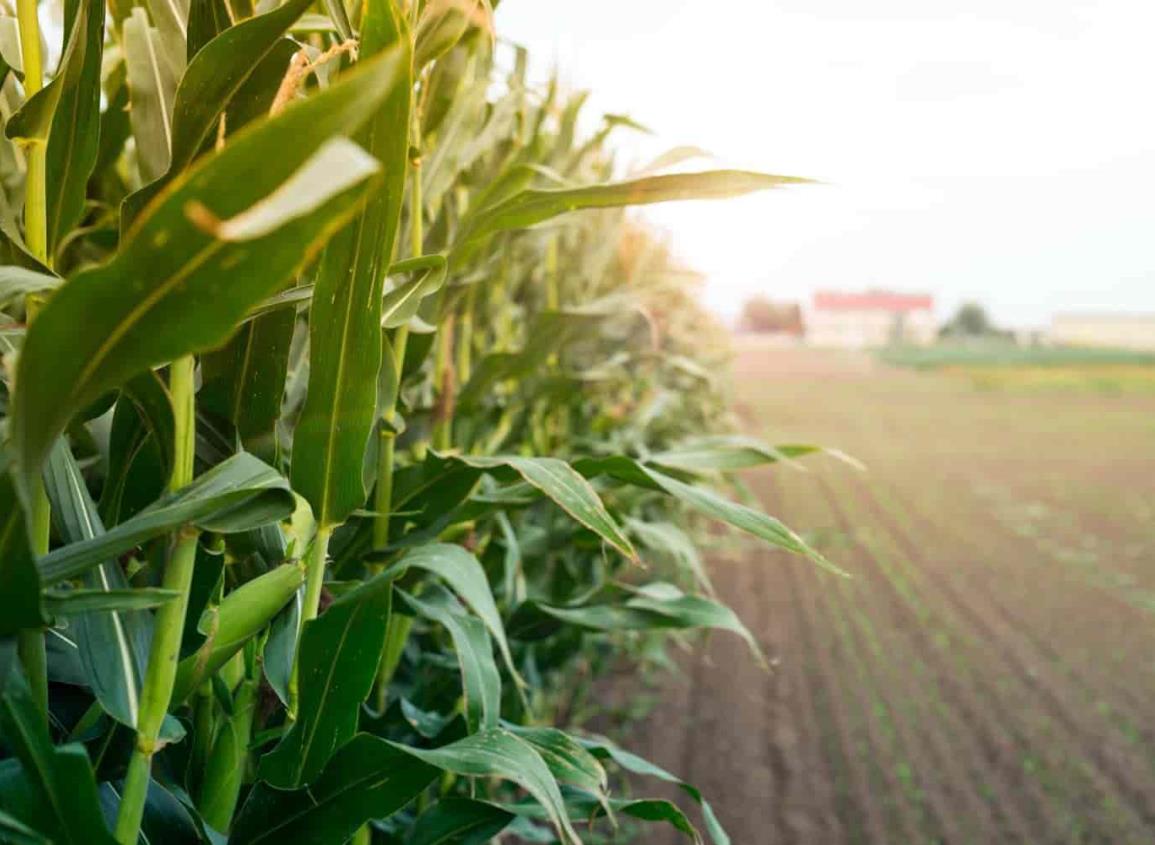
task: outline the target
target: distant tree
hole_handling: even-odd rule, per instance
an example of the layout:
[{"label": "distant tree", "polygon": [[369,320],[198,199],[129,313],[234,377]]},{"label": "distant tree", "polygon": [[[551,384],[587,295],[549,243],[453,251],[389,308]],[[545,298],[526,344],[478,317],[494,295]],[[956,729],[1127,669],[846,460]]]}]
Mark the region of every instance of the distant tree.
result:
[{"label": "distant tree", "polygon": [[739,320],[739,328],[744,331],[760,333],[777,333],[802,334],[801,310],[797,304],[785,303],[776,303],[765,297],[759,296],[747,300],[743,307]]},{"label": "distant tree", "polygon": [[963,303],[954,315],[941,329],[940,335],[944,337],[988,337],[1003,334],[994,325],[984,307],[976,303]]}]

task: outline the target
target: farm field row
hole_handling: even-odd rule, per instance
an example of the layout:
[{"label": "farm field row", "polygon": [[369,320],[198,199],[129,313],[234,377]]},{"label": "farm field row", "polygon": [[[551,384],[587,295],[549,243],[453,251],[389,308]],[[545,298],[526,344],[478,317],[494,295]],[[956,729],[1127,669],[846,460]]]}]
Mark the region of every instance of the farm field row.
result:
[{"label": "farm field row", "polygon": [[868,465],[864,474],[832,461],[811,461],[806,473],[778,467],[749,477],[764,506],[801,531],[854,578],[826,576],[777,554],[747,550],[713,561],[718,589],[756,633],[775,665],[768,675],[746,660],[740,643],[717,635],[681,676],[666,683],[635,745],[718,797],[716,808],[738,842],[1142,843],[1155,837],[1155,672],[1150,656],[1155,645],[1155,403],[1149,397],[986,392],[942,374],[894,370],[850,354],[779,350],[740,352],[736,363],[737,409],[751,432],[778,442],[811,440],[842,448]]}]

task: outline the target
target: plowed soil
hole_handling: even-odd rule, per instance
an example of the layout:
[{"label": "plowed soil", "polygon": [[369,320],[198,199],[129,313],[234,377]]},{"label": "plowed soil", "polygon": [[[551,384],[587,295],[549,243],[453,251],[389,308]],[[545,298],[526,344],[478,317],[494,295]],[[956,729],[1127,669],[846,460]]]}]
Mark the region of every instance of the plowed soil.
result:
[{"label": "plowed soil", "polygon": [[[749,431],[773,442],[815,442],[841,448],[867,464],[866,473],[826,458],[806,460],[806,472],[779,465],[746,477],[768,511],[802,533],[854,577],[839,580],[784,554],[747,546],[712,561],[718,590],[753,630],[774,665],[769,674],[756,667],[739,639],[717,634],[662,685],[656,710],[627,738],[633,748],[702,788],[736,843],[1155,843],[1155,398],[1139,396],[982,391],[963,379],[883,368],[862,355],[746,347],[735,361],[736,409]],[[650,831],[645,842],[675,843],[678,837]]]}]

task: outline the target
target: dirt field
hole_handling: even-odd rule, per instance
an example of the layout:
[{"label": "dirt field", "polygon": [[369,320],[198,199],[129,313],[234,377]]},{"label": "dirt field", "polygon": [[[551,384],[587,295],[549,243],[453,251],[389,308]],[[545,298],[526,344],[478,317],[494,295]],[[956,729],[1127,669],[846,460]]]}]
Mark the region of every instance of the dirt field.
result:
[{"label": "dirt field", "polygon": [[[839,447],[868,464],[865,475],[831,460],[810,461],[808,474],[777,467],[748,477],[764,504],[855,576],[844,581],[779,554],[752,550],[713,563],[718,589],[752,628],[777,666],[769,675],[755,666],[736,637],[714,636],[700,659],[686,661],[684,676],[666,681],[657,710],[629,740],[639,750],[703,789],[738,845],[770,843],[1155,843],[1155,397],[976,390],[969,380],[883,368],[862,355],[745,348],[736,361],[737,408],[750,431],[775,442],[811,441]],[[679,842],[648,833],[645,842]]]}]

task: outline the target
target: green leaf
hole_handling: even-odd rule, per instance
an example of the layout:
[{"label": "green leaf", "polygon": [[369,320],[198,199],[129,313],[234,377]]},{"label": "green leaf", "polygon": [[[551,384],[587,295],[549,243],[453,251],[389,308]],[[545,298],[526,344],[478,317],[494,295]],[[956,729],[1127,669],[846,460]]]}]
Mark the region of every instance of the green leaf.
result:
[{"label": "green leaf", "polygon": [[664,555],[673,562],[676,567],[687,572],[707,594],[714,595],[714,589],[705,564],[692,538],[676,523],[664,521],[648,521],[631,517],[626,519],[625,526],[634,538],[644,547],[654,553]]},{"label": "green leaf", "polygon": [[437,585],[432,585],[418,598],[399,590],[399,595],[417,613],[443,626],[450,632],[460,665],[465,701],[466,720],[470,732],[497,728],[500,716],[501,682],[493,657],[491,640],[483,623],[465,613],[464,609],[448,591]]},{"label": "green leaf", "polygon": [[360,826],[371,819],[388,817],[403,807],[435,779],[437,769],[418,760],[405,749],[366,734],[359,734],[341,747],[307,789],[284,791],[258,781],[235,820],[229,839],[230,845],[281,845],[330,845],[347,841]]},{"label": "green leaf", "polygon": [[29,547],[23,509],[2,451],[0,451],[0,595],[4,596],[4,613],[0,615],[0,637],[5,637],[25,628],[38,628],[45,624],[41,604],[41,586],[39,574]]},{"label": "green leaf", "polygon": [[291,600],[273,621],[264,651],[263,669],[269,684],[283,704],[289,704],[289,686],[295,660],[296,648],[299,631],[304,588],[297,590]]},{"label": "green leaf", "polygon": [[5,265],[0,267],[0,308],[5,305],[30,293],[35,293],[54,289],[60,285],[62,280],[56,276],[31,270],[19,265]]},{"label": "green leaf", "polygon": [[612,456],[605,458],[583,459],[575,462],[574,468],[587,478],[599,475],[607,475],[623,482],[664,492],[674,497],[690,508],[710,517],[757,536],[773,545],[803,556],[830,572],[846,577],[847,573],[833,564],[777,519],[757,510],[728,500],[708,489],[686,483],[625,456]]},{"label": "green leaf", "polygon": [[359,708],[371,691],[376,674],[390,610],[393,577],[384,572],[338,598],[323,614],[305,624],[300,641],[298,660],[300,702],[296,720],[276,748],[261,760],[258,776],[277,788],[288,789],[313,783],[337,749],[351,738],[356,731]]},{"label": "green leaf", "polygon": [[414,823],[405,841],[405,845],[485,845],[510,824],[515,814],[493,804],[464,798],[443,798],[419,816]]},{"label": "green leaf", "polygon": [[136,144],[136,159],[142,178],[146,181],[151,181],[167,171],[171,157],[173,105],[178,82],[184,69],[183,63],[174,64],[173,57],[165,47],[160,30],[152,24],[144,7],[136,6],[122,24],[122,35],[130,103],[129,115]]},{"label": "green leaf", "polygon": [[580,839],[570,824],[558,784],[547,765],[534,747],[508,730],[498,728],[473,734],[449,745],[427,750],[397,746],[409,754],[436,767],[462,776],[481,777],[497,777],[514,782],[533,796],[545,809],[561,840],[565,843],[580,843]]},{"label": "green leaf", "polygon": [[449,264],[444,255],[427,255],[395,263],[389,269],[389,275],[420,272],[419,276],[409,281],[394,285],[383,294],[381,326],[387,329],[398,328],[405,325],[414,317],[425,298],[439,291],[445,283]]},{"label": "green leaf", "polygon": [[295,509],[295,502],[285,480],[273,469],[247,453],[240,453],[217,465],[177,492],[167,495],[136,515],[101,535],[54,550],[37,563],[45,584],[53,584],[76,577],[105,560],[115,557],[146,541],[190,523],[206,530],[222,533],[237,533],[286,518]]},{"label": "green leaf", "polygon": [[506,200],[480,210],[463,226],[455,247],[456,254],[470,243],[496,232],[529,227],[564,213],[585,209],[642,205],[679,200],[716,199],[738,196],[755,191],[809,183],[806,179],[742,171],[720,170],[695,173],[658,175],[620,182],[575,188],[524,190]]},{"label": "green leaf", "polygon": [[145,207],[176,175],[189,166],[208,140],[217,130],[220,116],[260,62],[272,50],[309,5],[312,0],[289,0],[284,5],[225,29],[196,53],[180,80],[174,96],[171,115],[171,152],[169,165],[156,179],[127,198],[122,206],[122,226],[129,226]]},{"label": "green leaf", "polygon": [[280,416],[289,359],[290,346],[297,317],[292,311],[282,310],[246,322],[226,346],[203,356],[201,361],[202,385],[198,398],[201,405],[229,421],[234,427],[246,449],[270,458],[276,454],[276,423]]},{"label": "green leaf", "polygon": [[53,746],[43,715],[38,712],[22,675],[10,680],[0,700],[0,735],[21,763],[23,775],[34,797],[36,818],[21,821],[47,833],[51,841],[71,845],[113,845],[115,841],[106,828],[101,812],[94,773],[82,745]]},{"label": "green leaf", "polygon": [[672,449],[652,454],[647,459],[654,464],[677,471],[697,473],[702,472],[726,472],[750,468],[778,462],[789,462],[796,458],[823,451],[821,447],[809,445],[791,444],[778,447],[771,446],[749,437],[737,435],[721,435],[695,438],[681,443]]},{"label": "green leaf", "polygon": [[16,818],[0,810],[0,840],[13,845],[51,845],[48,839],[25,825]]},{"label": "green leaf", "polygon": [[[12,411],[13,436],[25,484],[33,478],[50,444],[75,412],[149,367],[222,344],[248,309],[281,286],[353,211],[366,190],[366,183],[319,203],[314,212],[288,219],[275,233],[240,242],[222,240],[208,233],[263,201],[304,168],[323,146],[363,122],[393,89],[398,78],[398,53],[390,52],[366,61],[321,92],[287,108],[277,117],[245,129],[219,152],[205,158],[173,182],[128,232],[115,259],[100,267],[83,271],[65,283],[43,309],[28,332],[18,368],[18,388]],[[86,332],[74,331],[81,320]]]},{"label": "green leaf", "polygon": [[525,727],[508,724],[503,726],[535,747],[558,782],[588,791],[603,799],[608,788],[608,777],[598,759],[571,736],[560,730],[549,727]]},{"label": "green leaf", "polygon": [[484,469],[509,467],[516,471],[524,480],[547,496],[578,522],[597,534],[629,559],[636,562],[639,558],[629,539],[606,510],[597,493],[581,474],[564,461],[554,458],[509,456],[487,457],[460,456],[456,459],[469,466]]},{"label": "green leaf", "polygon": [[[104,559],[84,576],[85,590],[68,592],[59,597],[48,595],[46,605],[56,613],[83,613],[71,623],[70,638],[76,643],[86,679],[105,712],[123,724],[136,728],[140,696],[152,635],[151,618],[146,614],[129,612],[132,608],[90,607],[91,612],[83,612],[86,603],[134,594],[116,559]],[[58,532],[66,543],[81,543],[101,537],[106,532],[65,439],[60,438],[52,450],[44,472],[45,486]]]},{"label": "green leaf", "polygon": [[705,826],[715,845],[730,845],[731,840],[718,820],[711,806],[703,797],[700,790],[658,766],[602,737],[596,737],[581,740],[583,745],[599,758],[611,760],[627,771],[636,774],[653,777],[677,786],[701,806]]},{"label": "green leaf", "polygon": [[210,621],[202,620],[200,627],[208,634],[206,642],[195,653],[179,662],[172,697],[173,704],[182,702],[238,652],[251,638],[264,629],[293,598],[304,581],[304,567],[297,563],[287,563],[257,577],[228,593],[218,607],[207,611]]},{"label": "green leaf", "polygon": [[409,568],[420,569],[432,573],[442,579],[457,595],[482,621],[498,645],[511,675],[520,683],[503,625],[484,570],[477,558],[462,547],[450,544],[435,543],[420,546],[408,552],[387,571],[398,576]]},{"label": "green leaf", "polygon": [[77,31],[71,47],[63,57],[57,78],[61,87],[46,151],[47,239],[49,255],[54,254],[81,217],[84,209],[87,184],[95,166],[99,151],[99,121],[105,9],[103,0],[74,0],[67,8],[75,9],[74,18],[66,24],[66,31]]},{"label": "green leaf", "polygon": [[378,104],[366,126],[355,136],[382,164],[384,177],[361,214],[331,239],[320,260],[310,322],[310,366],[306,400],[295,430],[292,466],[292,486],[310,503],[320,528],[336,527],[365,502],[367,494],[363,468],[367,445],[377,414],[377,382],[381,359],[381,300],[386,268],[390,266],[399,220],[408,163],[410,107],[413,86],[411,44],[406,17],[396,0],[367,0],[361,22],[361,55],[400,52],[398,82]]},{"label": "green leaf", "polygon": [[44,596],[45,607],[52,616],[74,616],[84,614],[154,609],[178,597],[179,593],[161,588],[89,589],[80,588],[62,591],[47,590]]}]

